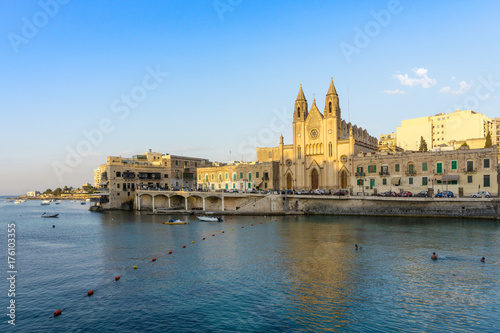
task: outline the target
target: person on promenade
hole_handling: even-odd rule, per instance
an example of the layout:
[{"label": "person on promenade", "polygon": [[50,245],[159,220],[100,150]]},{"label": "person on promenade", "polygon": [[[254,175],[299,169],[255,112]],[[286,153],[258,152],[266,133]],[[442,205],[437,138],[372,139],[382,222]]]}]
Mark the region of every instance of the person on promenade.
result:
[{"label": "person on promenade", "polygon": [[355,250],[360,250],[363,248],[360,246],[358,247],[357,243],[355,246]]},{"label": "person on promenade", "polygon": [[438,257],[434,251],[431,257],[432,260],[437,260],[438,258]]},{"label": "person on promenade", "polygon": [[481,260],[481,262],[485,263],[485,257],[482,257]]}]

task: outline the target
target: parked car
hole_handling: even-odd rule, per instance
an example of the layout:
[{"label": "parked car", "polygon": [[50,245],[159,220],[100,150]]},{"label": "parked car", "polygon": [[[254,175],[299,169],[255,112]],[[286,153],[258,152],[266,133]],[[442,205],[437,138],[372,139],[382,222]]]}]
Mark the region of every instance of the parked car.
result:
[{"label": "parked car", "polygon": [[245,191],[248,193],[256,193],[256,190],[253,188],[249,188]]},{"label": "parked car", "polygon": [[397,196],[396,192],[390,191],[386,191],[388,192],[384,192],[380,193],[380,196],[387,197],[395,197]]},{"label": "parked car", "polygon": [[234,188],[232,189],[227,190],[228,193],[238,193],[238,189]]},{"label": "parked car", "polygon": [[348,194],[348,190],[342,189],[339,190],[333,193],[333,195],[344,196]]},{"label": "parked car", "polygon": [[402,197],[411,197],[414,195],[409,191],[403,191],[401,194]]},{"label": "parked car", "polygon": [[454,196],[453,192],[449,191],[444,191],[439,193],[438,193],[434,196],[436,197],[440,197],[444,198],[445,197],[449,197],[447,198],[452,197],[450,198],[454,197]]},{"label": "parked car", "polygon": [[483,197],[487,198],[490,198],[491,196],[490,192],[486,191],[479,191],[479,192],[472,194],[472,196],[470,197],[477,198]]},{"label": "parked car", "polygon": [[296,192],[296,194],[301,195],[305,195],[309,194],[309,191],[305,190],[300,190]]},{"label": "parked car", "polygon": [[430,197],[429,193],[427,192],[429,191],[424,191],[426,190],[422,191],[416,194],[415,196],[418,197]]}]

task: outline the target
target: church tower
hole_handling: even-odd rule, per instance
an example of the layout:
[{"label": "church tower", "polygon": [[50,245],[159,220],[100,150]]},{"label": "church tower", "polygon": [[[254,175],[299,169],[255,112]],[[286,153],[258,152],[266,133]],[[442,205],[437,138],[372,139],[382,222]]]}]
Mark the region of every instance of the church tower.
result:
[{"label": "church tower", "polygon": [[297,184],[303,184],[304,182],[303,174],[300,170],[303,168],[305,159],[305,121],[308,115],[308,105],[304,93],[302,89],[302,85],[300,85],[299,93],[295,102],[294,110],[293,125],[293,160],[295,164],[293,168],[294,170],[294,174]]},{"label": "church tower", "polygon": [[325,140],[324,145],[326,148],[324,152],[324,157],[327,162],[326,165],[327,183],[337,187],[338,183],[336,175],[339,167],[338,145],[338,141],[340,138],[340,129],[341,119],[339,102],[339,98],[332,78],[325,98],[324,119],[324,126]]},{"label": "church tower", "polygon": [[302,121],[303,122],[307,118],[308,110],[307,100],[306,99],[304,93],[302,89],[302,85],[300,85],[300,89],[297,98],[295,102],[293,123]]}]

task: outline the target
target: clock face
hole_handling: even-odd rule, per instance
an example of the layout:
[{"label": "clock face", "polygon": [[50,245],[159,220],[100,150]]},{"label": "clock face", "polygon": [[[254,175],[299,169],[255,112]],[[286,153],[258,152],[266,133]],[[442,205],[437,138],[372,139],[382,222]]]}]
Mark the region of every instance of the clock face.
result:
[{"label": "clock face", "polygon": [[286,159],[286,164],[289,168],[292,164],[292,160],[288,159],[287,161]]},{"label": "clock face", "polygon": [[298,132],[297,137],[300,137],[302,135],[299,133]]},{"label": "clock face", "polygon": [[331,128],[328,132],[330,135],[332,132]]},{"label": "clock face", "polygon": [[346,155],[342,155],[340,159],[341,161],[341,162],[345,164],[347,161],[347,156]]},{"label": "clock face", "polygon": [[316,129],[312,129],[310,132],[310,134],[311,138],[316,139],[317,139],[319,135],[319,131]]}]

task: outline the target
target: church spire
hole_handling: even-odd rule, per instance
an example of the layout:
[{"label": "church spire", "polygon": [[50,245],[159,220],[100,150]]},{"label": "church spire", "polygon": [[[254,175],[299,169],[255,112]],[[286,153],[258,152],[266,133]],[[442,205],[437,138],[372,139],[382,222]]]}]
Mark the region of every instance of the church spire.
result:
[{"label": "church spire", "polygon": [[327,95],[337,95],[337,92],[333,82],[333,78],[332,76],[331,81],[328,92],[327,91]]},{"label": "church spire", "polygon": [[302,85],[300,83],[300,88],[296,101],[301,100],[306,100],[304,93],[302,89]]}]

